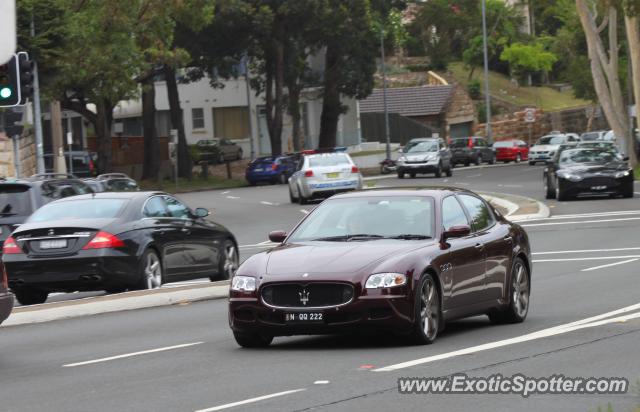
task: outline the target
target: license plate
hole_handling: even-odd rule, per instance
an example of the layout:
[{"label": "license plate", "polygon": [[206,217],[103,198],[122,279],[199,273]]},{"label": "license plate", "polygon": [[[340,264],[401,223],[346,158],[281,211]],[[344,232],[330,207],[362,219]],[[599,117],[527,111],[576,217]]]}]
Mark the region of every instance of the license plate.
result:
[{"label": "license plate", "polygon": [[326,174],[327,178],[337,178],[341,175],[340,174],[339,172],[336,172],[332,173],[328,173]]},{"label": "license plate", "polygon": [[285,313],[285,322],[290,323],[314,323],[323,321],[323,313],[319,312],[298,312],[294,313]]},{"label": "license plate", "polygon": [[255,168],[254,171],[257,172],[261,172],[265,170],[262,168]]},{"label": "license plate", "polygon": [[608,187],[606,186],[593,186],[592,185],[591,190],[604,190]]},{"label": "license plate", "polygon": [[40,248],[43,249],[55,249],[66,248],[67,246],[67,240],[46,240],[40,242]]}]

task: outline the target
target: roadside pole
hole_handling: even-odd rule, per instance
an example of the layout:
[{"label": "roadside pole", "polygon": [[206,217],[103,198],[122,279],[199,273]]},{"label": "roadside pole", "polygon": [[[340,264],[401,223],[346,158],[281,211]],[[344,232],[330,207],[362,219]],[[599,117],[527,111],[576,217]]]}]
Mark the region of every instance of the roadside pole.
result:
[{"label": "roadside pole", "polygon": [[389,118],[387,100],[387,89],[386,72],[386,68],[384,48],[384,31],[382,27],[380,29],[380,44],[382,63],[383,91],[383,101],[384,111],[385,131],[386,153],[386,159],[391,159],[390,137],[389,122]]},{"label": "roadside pole", "polygon": [[[32,101],[35,135],[36,157],[36,173],[45,173],[45,169],[43,153],[43,145],[42,122],[40,94],[38,68],[37,61],[33,58],[33,103]],[[32,37],[35,37],[35,29],[33,15],[32,15],[30,28]]]},{"label": "roadside pole", "polygon": [[61,109],[59,101],[52,101],[50,104],[51,126],[54,160],[54,173],[66,173],[67,171],[64,154],[64,148],[63,137]]},{"label": "roadside pole", "polygon": [[14,165],[16,178],[21,178],[21,168],[20,149],[19,145],[20,140],[20,136],[18,135],[13,135],[12,138],[13,142],[14,160]]},{"label": "roadside pole", "polygon": [[69,169],[71,174],[73,174],[73,168],[72,149],[73,137],[72,132],[67,132],[66,139],[67,144],[69,153]]},{"label": "roadside pole", "polygon": [[245,55],[243,58],[245,74],[246,92],[247,103],[247,107],[249,115],[249,129],[250,151],[250,159],[251,161],[255,160],[255,147],[253,133],[253,124],[252,126],[253,117],[251,107],[250,77],[249,68],[249,58]]},{"label": "roadside pole", "polygon": [[485,95],[486,115],[486,138],[490,146],[493,143],[491,125],[491,113],[489,89],[488,66],[487,36],[486,19],[486,0],[482,0],[482,18],[483,40],[484,68]]}]

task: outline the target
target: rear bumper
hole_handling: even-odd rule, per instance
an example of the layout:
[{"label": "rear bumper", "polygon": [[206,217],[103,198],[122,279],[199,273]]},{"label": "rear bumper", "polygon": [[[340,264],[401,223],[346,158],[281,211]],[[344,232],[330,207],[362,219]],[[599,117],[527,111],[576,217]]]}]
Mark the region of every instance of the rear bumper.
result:
[{"label": "rear bumper", "polygon": [[72,257],[35,259],[22,255],[4,255],[4,261],[10,288],[17,288],[27,286],[32,286],[52,292],[57,291],[69,292],[76,291],[105,290],[105,288],[132,285],[138,281],[140,276],[137,257],[126,255],[121,252],[108,250],[100,251],[84,251],[81,255]]},{"label": "rear bumper", "polygon": [[[497,154],[496,152],[496,161],[513,161],[517,160],[517,153],[505,153],[503,154],[498,152]],[[521,154],[521,160],[528,160],[528,158],[525,154]]]},{"label": "rear bumper", "polygon": [[357,179],[342,180],[338,181],[316,182],[305,183],[303,187],[304,196],[308,198],[319,197],[328,197],[334,194],[344,192],[358,190],[362,189],[362,178],[358,177]]},{"label": "rear bumper", "polygon": [[254,182],[273,181],[278,179],[281,174],[281,172],[272,172],[268,173],[259,173],[261,174],[253,173],[249,173],[245,174],[245,176],[246,180],[250,182]]},{"label": "rear bumper", "polygon": [[12,293],[7,291],[0,293],[0,323],[7,319],[11,312],[14,305],[14,297]]}]

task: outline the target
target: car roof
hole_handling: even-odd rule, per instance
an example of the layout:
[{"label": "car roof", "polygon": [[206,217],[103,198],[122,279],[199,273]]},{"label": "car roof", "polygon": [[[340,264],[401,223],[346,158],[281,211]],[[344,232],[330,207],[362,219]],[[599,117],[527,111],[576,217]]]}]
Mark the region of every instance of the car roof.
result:
[{"label": "car roof", "polygon": [[462,188],[438,186],[425,186],[423,187],[407,187],[370,189],[362,191],[354,191],[336,195],[330,198],[333,199],[368,197],[391,197],[414,196],[421,196],[438,198],[442,198],[454,193],[461,194],[465,194],[478,195],[473,192]]},{"label": "car roof", "polygon": [[73,200],[94,199],[137,199],[149,197],[153,195],[169,195],[165,192],[151,191],[142,191],[140,192],[102,192],[90,194],[78,195],[57,200],[56,202]]}]

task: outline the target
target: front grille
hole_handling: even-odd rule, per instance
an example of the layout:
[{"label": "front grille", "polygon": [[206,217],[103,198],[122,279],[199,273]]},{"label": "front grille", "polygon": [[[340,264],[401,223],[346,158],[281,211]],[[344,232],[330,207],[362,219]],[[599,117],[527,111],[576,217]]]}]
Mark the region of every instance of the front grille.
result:
[{"label": "front grille", "polygon": [[602,186],[613,187],[619,185],[618,181],[614,178],[608,177],[590,177],[583,180],[583,184],[587,186]]},{"label": "front grille", "polygon": [[272,306],[296,308],[323,307],[335,306],[347,303],[354,297],[354,290],[353,286],[345,283],[331,283],[319,282],[317,283],[286,283],[269,285],[263,288],[261,293],[263,301],[267,304]]}]

